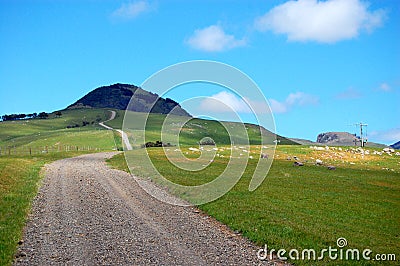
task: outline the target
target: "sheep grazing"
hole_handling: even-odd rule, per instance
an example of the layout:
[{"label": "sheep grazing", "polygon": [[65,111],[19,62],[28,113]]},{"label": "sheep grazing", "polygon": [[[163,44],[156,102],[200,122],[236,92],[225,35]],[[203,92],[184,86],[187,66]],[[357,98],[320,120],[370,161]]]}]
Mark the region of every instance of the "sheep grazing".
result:
[{"label": "sheep grazing", "polygon": [[322,165],[323,163],[323,161],[319,159],[316,159],[315,164],[318,165]]}]

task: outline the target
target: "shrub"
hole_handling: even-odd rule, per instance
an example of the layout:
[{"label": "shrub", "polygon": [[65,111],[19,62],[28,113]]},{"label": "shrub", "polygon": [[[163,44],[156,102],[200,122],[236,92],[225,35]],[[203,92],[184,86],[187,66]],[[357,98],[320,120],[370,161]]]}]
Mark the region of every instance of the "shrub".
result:
[{"label": "shrub", "polygon": [[215,146],[215,143],[213,139],[209,137],[204,137],[204,138],[200,140],[199,144],[202,145],[210,145]]}]

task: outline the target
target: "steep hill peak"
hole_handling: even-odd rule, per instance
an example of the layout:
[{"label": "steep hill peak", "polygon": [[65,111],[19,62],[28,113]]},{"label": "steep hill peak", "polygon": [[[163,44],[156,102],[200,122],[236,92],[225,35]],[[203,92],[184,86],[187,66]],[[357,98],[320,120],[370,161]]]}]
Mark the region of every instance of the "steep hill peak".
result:
[{"label": "steep hill peak", "polygon": [[112,85],[99,87],[90,92],[70,106],[68,106],[68,109],[79,108],[110,108],[122,110],[126,110],[127,109],[131,111],[142,112],[146,112],[167,114],[171,113],[175,115],[186,116],[190,116],[190,114],[182,108],[178,103],[173,100],[168,98],[166,99],[159,97],[157,94],[144,90],[137,86],[129,84],[116,83]]}]

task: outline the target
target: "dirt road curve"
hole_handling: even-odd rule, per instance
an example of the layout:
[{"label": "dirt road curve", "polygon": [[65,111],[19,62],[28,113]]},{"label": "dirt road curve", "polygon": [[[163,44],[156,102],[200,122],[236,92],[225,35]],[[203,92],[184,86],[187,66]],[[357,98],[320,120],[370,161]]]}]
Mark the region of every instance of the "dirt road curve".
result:
[{"label": "dirt road curve", "polygon": [[[126,150],[132,150],[133,148],[130,143],[128,137],[128,135],[123,131],[119,129],[116,129],[116,131],[120,133],[122,138],[123,143]],[[109,130],[114,130],[113,128],[104,124],[104,123],[112,120],[115,119],[116,115],[116,112],[112,110],[110,110],[111,114],[110,118],[107,120],[99,123],[99,125]]]},{"label": "dirt road curve", "polygon": [[177,265],[256,265],[260,263],[256,255],[258,248],[205,215],[200,213],[193,207],[181,207],[164,204],[148,195],[140,188],[129,174],[121,171],[109,169],[103,160],[116,153],[99,153],[61,160],[46,166],[46,176],[36,199],[24,233],[24,243],[20,246],[14,265]]}]

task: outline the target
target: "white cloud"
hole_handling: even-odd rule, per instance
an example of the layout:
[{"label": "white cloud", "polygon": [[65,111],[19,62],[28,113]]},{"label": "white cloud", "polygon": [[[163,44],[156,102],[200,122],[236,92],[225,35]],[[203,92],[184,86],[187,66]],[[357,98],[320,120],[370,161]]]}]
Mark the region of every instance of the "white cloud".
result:
[{"label": "white cloud", "polygon": [[224,91],[222,91],[205,99],[201,101],[200,105],[200,109],[218,113],[226,113],[230,112],[245,113],[253,113],[252,108],[256,114],[265,113],[270,112],[266,102],[256,101],[251,100],[247,98],[242,99],[238,97],[231,93]]},{"label": "white cloud", "polygon": [[200,105],[201,109],[220,113],[236,111],[237,112],[250,113],[251,111],[244,101],[233,94],[225,91],[222,91],[203,100]]},{"label": "white cloud", "polygon": [[386,92],[392,91],[391,90],[391,86],[390,88],[389,84],[385,83],[382,83],[381,85],[380,83],[379,90]]},{"label": "white cloud", "polygon": [[290,93],[284,101],[280,102],[274,99],[269,99],[269,101],[271,108],[274,113],[284,113],[288,112],[291,108],[295,106],[299,106],[314,105],[318,103],[319,101],[318,97],[308,94],[301,92],[298,92],[294,93]]},{"label": "white cloud", "polygon": [[385,12],[382,10],[368,11],[368,4],[359,0],[329,0],[325,1],[311,0],[300,0],[298,1],[289,1],[275,7],[255,21],[255,26],[258,30],[263,31],[270,30],[278,34],[286,34],[289,41],[314,41],[324,43],[332,43],[357,37],[362,30],[369,32],[373,31],[377,27],[381,26],[385,17]]},{"label": "white cloud", "polygon": [[392,128],[392,129],[380,131],[374,131],[369,134],[370,138],[377,141],[381,141],[385,143],[392,144],[398,141],[400,141],[400,128]]},{"label": "white cloud", "polygon": [[245,45],[246,43],[245,39],[240,40],[236,39],[235,36],[227,34],[224,31],[220,26],[216,25],[212,25],[202,29],[197,29],[193,34],[187,41],[190,46],[195,49],[210,52],[217,52],[226,50]]},{"label": "white cloud", "polygon": [[127,19],[127,20],[136,18],[136,17],[145,12],[149,11],[151,8],[150,4],[146,1],[138,1],[136,2],[124,3],[117,9],[113,12],[111,16],[115,18],[123,19]]},{"label": "white cloud", "polygon": [[280,102],[274,99],[269,99],[269,101],[271,108],[274,113],[286,113],[288,111],[288,107],[287,103],[283,102]]},{"label": "white cloud", "polygon": [[271,110],[275,113],[285,113],[289,111],[292,107],[297,106],[314,105],[318,103],[318,97],[300,92],[298,92],[289,94],[286,99],[282,103],[274,99],[269,99],[270,109],[266,102],[250,100],[251,99],[245,98],[241,99],[233,94],[225,91],[222,91],[203,100],[200,104],[200,109],[205,110],[212,112],[219,113],[226,113],[234,111],[240,113],[253,113],[253,112],[258,114],[267,113]]},{"label": "white cloud", "polygon": [[344,91],[337,94],[336,97],[337,99],[346,100],[353,99],[357,99],[362,97],[362,94],[357,90],[351,87],[348,88],[348,89]]}]

